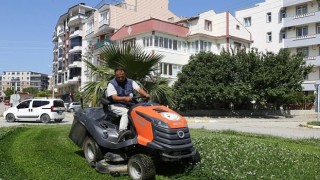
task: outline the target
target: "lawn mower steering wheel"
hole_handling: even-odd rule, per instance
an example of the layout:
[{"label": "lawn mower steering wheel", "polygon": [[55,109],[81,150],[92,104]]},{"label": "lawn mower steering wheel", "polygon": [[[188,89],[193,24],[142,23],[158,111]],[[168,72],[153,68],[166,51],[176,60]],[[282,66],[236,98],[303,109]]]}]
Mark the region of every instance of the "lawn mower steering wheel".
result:
[{"label": "lawn mower steering wheel", "polygon": [[138,103],[140,102],[137,100],[141,100],[141,102],[148,102],[149,98],[141,96],[134,96],[133,98],[132,96],[132,101],[137,104]]}]

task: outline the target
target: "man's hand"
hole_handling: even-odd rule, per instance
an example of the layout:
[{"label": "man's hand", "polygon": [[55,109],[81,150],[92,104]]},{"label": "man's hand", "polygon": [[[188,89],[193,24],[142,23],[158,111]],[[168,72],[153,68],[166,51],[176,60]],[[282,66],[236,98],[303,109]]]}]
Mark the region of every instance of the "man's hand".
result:
[{"label": "man's hand", "polygon": [[123,100],[127,102],[131,102],[132,101],[132,97],[128,96],[126,96],[126,98],[125,96]]},{"label": "man's hand", "polygon": [[150,99],[150,95],[146,93],[145,96],[148,101]]}]

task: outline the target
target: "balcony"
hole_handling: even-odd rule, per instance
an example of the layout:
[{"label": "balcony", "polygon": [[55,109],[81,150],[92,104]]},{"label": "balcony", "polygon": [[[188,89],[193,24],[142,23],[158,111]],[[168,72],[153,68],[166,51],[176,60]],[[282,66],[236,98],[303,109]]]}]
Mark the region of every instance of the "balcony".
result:
[{"label": "balcony", "polygon": [[80,83],[81,77],[82,76],[76,76],[74,77],[70,77],[68,81],[68,84],[76,84]]},{"label": "balcony", "polygon": [[312,56],[314,57],[309,57],[305,58],[306,64],[307,65],[312,65],[316,67],[320,67],[320,56]]},{"label": "balcony", "polygon": [[320,34],[316,34],[312,35],[300,36],[292,38],[284,39],[283,44],[284,42],[284,48],[293,48],[307,46],[316,45],[320,44]]},{"label": "balcony", "polygon": [[283,7],[287,7],[300,4],[314,1],[312,0],[283,0]]},{"label": "balcony", "polygon": [[80,45],[76,45],[78,46],[71,47],[73,48],[69,50],[69,53],[73,53],[77,52],[82,51],[82,46]]},{"label": "balcony", "polygon": [[82,62],[80,61],[75,61],[71,62],[68,66],[70,68],[74,68],[78,67],[81,68],[82,64]]},{"label": "balcony", "polygon": [[81,21],[87,18],[85,15],[81,14],[76,14],[78,15],[75,15],[71,17],[70,17],[68,25],[71,26],[76,25],[80,23],[81,23]]},{"label": "balcony", "polygon": [[108,39],[107,39],[100,41],[95,44],[95,49],[98,49],[102,47],[107,45],[111,45],[112,42]]},{"label": "balcony", "polygon": [[77,37],[78,36],[82,36],[82,30],[78,30],[74,31],[71,31],[70,34],[70,38]]},{"label": "balcony", "polygon": [[283,27],[288,27],[301,25],[306,24],[315,23],[319,22],[320,16],[320,11],[316,11],[318,12],[313,12],[305,14],[299,15],[292,17],[284,18],[282,23],[283,25]]}]

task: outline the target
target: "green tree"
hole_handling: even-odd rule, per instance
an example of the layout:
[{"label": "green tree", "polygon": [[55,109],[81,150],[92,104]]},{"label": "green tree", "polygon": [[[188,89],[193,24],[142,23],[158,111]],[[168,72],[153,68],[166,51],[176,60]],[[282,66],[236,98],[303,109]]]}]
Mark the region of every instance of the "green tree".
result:
[{"label": "green tree", "polygon": [[14,94],[14,90],[11,88],[7,88],[4,93],[6,94],[4,95],[8,98],[10,98],[11,95]]},{"label": "green tree", "polygon": [[23,92],[32,94],[34,96],[39,92],[38,88],[32,87],[27,87],[29,88],[25,88],[22,90]]},{"label": "green tree", "polygon": [[172,103],[170,89],[166,84],[164,80],[155,76],[156,72],[156,65],[159,63],[163,56],[161,55],[148,53],[144,51],[142,47],[135,45],[118,46],[114,45],[110,45],[103,48],[100,54],[100,60],[99,65],[95,65],[90,62],[91,55],[88,55],[84,61],[90,70],[90,75],[96,79],[95,81],[91,81],[86,84],[83,90],[83,97],[86,102],[90,102],[93,106],[99,104],[100,99],[107,85],[108,81],[112,79],[114,74],[113,68],[117,67],[122,67],[126,68],[127,73],[127,77],[136,80],[141,86],[143,88],[149,92],[151,96],[151,100],[158,102]]},{"label": "green tree", "polygon": [[44,91],[39,91],[36,95],[36,97],[50,97],[51,93],[51,91],[49,90],[42,90]]},{"label": "green tree", "polygon": [[311,72],[312,66],[306,66],[302,58],[296,55],[292,55],[286,50],[280,50],[278,54],[268,53],[260,53],[253,49],[249,52],[241,51],[235,54],[223,51],[219,56],[210,52],[202,52],[190,57],[189,63],[183,67],[182,72],[178,74],[178,80],[174,86],[174,96],[177,104],[176,108],[184,110],[191,109],[207,109],[228,108],[231,102],[238,108],[242,108],[249,107],[250,101],[254,100],[261,104],[273,103],[278,106],[286,102],[287,98],[286,94],[296,91],[301,91],[301,83],[305,75]]}]

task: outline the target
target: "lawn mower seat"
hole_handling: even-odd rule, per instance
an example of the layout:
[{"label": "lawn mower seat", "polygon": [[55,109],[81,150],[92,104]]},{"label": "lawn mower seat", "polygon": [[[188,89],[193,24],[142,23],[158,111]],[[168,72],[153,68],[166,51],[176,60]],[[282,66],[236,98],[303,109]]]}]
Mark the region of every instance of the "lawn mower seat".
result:
[{"label": "lawn mower seat", "polygon": [[106,93],[103,93],[103,94],[100,101],[103,106],[104,113],[107,114],[105,115],[111,117],[111,119],[117,119],[121,117],[121,116],[116,114],[109,110],[109,106],[111,103],[107,96],[106,97]]}]

